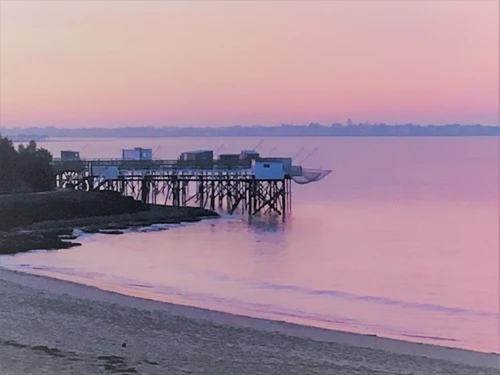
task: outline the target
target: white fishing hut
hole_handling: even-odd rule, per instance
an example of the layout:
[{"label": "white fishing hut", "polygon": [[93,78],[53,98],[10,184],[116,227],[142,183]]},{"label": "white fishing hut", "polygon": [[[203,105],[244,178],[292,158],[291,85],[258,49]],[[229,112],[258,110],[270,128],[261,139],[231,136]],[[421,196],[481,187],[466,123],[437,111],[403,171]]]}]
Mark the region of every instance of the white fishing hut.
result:
[{"label": "white fishing hut", "polygon": [[240,162],[242,166],[250,168],[252,164],[253,161],[258,159],[259,158],[259,154],[257,151],[253,150],[242,150],[240,154]]},{"label": "white fishing hut", "polygon": [[292,166],[292,158],[283,158],[275,157],[273,158],[261,158],[255,159],[252,163],[252,170],[254,175],[257,180],[280,180],[284,179],[286,174],[289,174],[290,170]]},{"label": "white fishing hut", "polygon": [[194,151],[184,152],[180,155],[178,160],[178,164],[182,166],[188,166],[195,167],[193,166],[202,167],[212,167],[214,162],[213,157],[213,150],[196,150]]},{"label": "white fishing hut", "polygon": [[133,149],[122,149],[122,160],[152,160],[152,158],[153,154],[152,149],[146,149],[137,147]]},{"label": "white fishing hut", "polygon": [[61,151],[60,154],[60,160],[63,161],[79,161],[80,159],[80,157],[79,152],[75,151]]}]

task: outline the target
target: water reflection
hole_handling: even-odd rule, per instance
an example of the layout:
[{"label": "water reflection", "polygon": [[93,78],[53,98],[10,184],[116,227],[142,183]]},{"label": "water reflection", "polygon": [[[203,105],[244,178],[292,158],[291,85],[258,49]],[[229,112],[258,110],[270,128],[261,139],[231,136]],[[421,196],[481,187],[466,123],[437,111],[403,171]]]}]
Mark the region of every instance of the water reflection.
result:
[{"label": "water reflection", "polygon": [[[452,340],[454,346],[486,351],[497,351],[499,338],[498,211],[498,145],[495,140],[454,139],[430,140],[333,139],[320,141],[330,146],[329,160],[335,160],[335,174],[313,186],[294,186],[294,212],[283,222],[279,216],[255,216],[250,223],[247,217],[230,217],[173,227],[168,230],[130,233],[120,236],[97,235],[85,238],[81,247],[65,251],[29,253],[0,259],[3,265],[34,272],[43,272],[108,289],[149,298],[305,324],[439,344],[441,338]],[[463,143],[472,142],[474,152],[460,152]],[[176,147],[182,150],[195,147],[181,142]],[[278,140],[285,145],[292,145],[298,140]],[[402,152],[413,147],[412,153]]]},{"label": "water reflection", "polygon": [[292,219],[291,217],[287,217],[283,219],[281,216],[275,215],[261,215],[259,216],[254,216],[250,219],[245,220],[249,229],[257,233],[271,233],[284,232],[290,227]]}]

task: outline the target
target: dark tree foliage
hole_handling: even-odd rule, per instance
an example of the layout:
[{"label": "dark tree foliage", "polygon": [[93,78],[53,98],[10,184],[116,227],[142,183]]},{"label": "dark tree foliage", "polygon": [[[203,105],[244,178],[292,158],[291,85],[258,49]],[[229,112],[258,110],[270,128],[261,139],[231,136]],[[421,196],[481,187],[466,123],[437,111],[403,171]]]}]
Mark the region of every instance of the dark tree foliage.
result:
[{"label": "dark tree foliage", "polygon": [[0,194],[4,194],[47,191],[54,187],[54,181],[52,168],[50,164],[52,160],[51,154],[46,150],[42,148],[38,149],[35,141],[31,141],[28,146],[20,145],[17,152],[11,141],[0,136]]},{"label": "dark tree foliage", "polygon": [[0,194],[12,193],[15,189],[17,184],[17,169],[18,155],[13,146],[11,141],[6,138],[0,137]]}]

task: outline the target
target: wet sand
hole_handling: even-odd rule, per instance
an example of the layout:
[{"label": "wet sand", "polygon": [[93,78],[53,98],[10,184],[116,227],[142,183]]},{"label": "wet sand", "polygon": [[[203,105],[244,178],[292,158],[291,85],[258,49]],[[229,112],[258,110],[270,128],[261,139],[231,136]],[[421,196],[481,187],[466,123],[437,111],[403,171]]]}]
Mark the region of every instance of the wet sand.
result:
[{"label": "wet sand", "polygon": [[0,269],[0,375],[33,374],[288,374],[499,374],[500,362],[498,355],[475,352],[346,333],[240,316],[136,298],[64,281]]}]

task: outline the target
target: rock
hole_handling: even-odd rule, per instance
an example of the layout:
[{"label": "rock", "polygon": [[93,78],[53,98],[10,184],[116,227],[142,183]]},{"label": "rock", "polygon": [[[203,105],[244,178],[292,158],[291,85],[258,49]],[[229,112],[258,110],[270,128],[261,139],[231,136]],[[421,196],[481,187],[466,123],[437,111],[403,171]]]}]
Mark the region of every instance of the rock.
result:
[{"label": "rock", "polygon": [[70,235],[64,234],[62,235],[58,235],[59,239],[64,240],[74,240],[78,238],[78,237],[74,235]]},{"label": "rock", "polygon": [[123,232],[118,230],[111,230],[101,229],[103,230],[99,230],[98,233],[112,235],[119,235],[123,234]]},{"label": "rock", "polygon": [[110,223],[107,225],[107,229],[120,230],[124,230],[128,228],[129,226],[122,224],[114,222],[112,223]]},{"label": "rock", "polygon": [[193,222],[197,222],[201,221],[201,218],[196,217],[192,218],[194,217],[188,217],[181,219],[181,222],[185,222],[188,223]]},{"label": "rock", "polygon": [[99,233],[100,228],[96,226],[85,226],[80,228],[82,232],[89,234],[92,234]]}]

